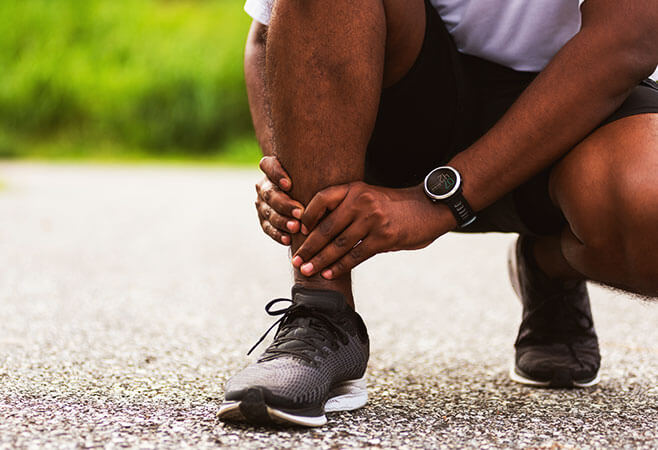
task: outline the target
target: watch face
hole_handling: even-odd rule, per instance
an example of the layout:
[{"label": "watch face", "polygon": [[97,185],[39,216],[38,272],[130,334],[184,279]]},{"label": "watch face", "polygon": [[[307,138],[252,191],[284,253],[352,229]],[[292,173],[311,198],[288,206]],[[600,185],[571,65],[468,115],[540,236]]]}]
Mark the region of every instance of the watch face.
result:
[{"label": "watch face", "polygon": [[426,178],[425,185],[428,192],[433,196],[437,198],[447,198],[456,192],[460,183],[460,177],[457,171],[448,167],[441,167],[432,171]]}]

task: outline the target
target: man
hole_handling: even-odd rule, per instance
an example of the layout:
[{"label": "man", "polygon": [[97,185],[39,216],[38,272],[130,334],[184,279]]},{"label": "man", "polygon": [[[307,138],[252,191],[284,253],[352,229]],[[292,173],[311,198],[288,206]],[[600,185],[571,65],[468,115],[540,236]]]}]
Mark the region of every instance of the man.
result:
[{"label": "man", "polygon": [[325,412],[358,408],[367,401],[363,376],[369,355],[366,327],[354,311],[349,270],[378,252],[422,248],[449,231],[479,232],[500,231],[521,234],[510,256],[510,276],[524,308],[511,377],[524,384],[553,387],[583,387],[598,383],[600,360],[585,281],[591,280],[646,296],[658,296],[658,87],[647,79],[658,62],[658,4],[653,0],[430,0],[247,0],[246,9],[255,19],[248,38],[245,71],[253,120],[265,157],[260,164],[267,177],[257,185],[257,207],[263,230],[282,244],[291,245],[295,280],[290,307],[273,311],[274,300],[265,309],[272,315],[282,315],[275,339],[258,361],[228,380],[221,419],[316,426],[326,423]]}]

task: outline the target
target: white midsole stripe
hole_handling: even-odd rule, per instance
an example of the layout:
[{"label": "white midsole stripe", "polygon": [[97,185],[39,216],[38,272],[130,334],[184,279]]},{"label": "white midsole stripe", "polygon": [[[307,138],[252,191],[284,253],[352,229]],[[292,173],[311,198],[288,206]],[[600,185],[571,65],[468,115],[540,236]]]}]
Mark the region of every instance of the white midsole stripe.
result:
[{"label": "white midsole stripe", "polygon": [[309,426],[314,427],[325,425],[327,421],[325,414],[316,417],[300,416],[284,412],[273,408],[267,407],[268,414],[273,418],[277,418],[282,419],[287,422],[305,426]]},{"label": "white midsole stripe", "polygon": [[[329,412],[348,411],[360,408],[366,404],[368,398],[365,377],[362,378],[343,382],[333,388],[330,393],[330,397],[325,404],[325,412]],[[325,425],[327,421],[325,414],[313,417],[297,415],[266,406],[268,414],[273,421],[278,422],[291,423],[299,425],[314,427]],[[235,419],[239,418],[244,419],[239,409],[240,405],[240,401],[229,401],[223,403],[220,408],[219,413],[220,417],[230,417]]]},{"label": "white midsole stripe", "polygon": [[[515,369],[515,365],[513,363],[510,369],[510,378],[514,381],[523,384],[533,386],[542,387],[546,387],[550,385],[550,381],[539,381],[530,379],[523,376],[518,373]],[[590,381],[583,383],[573,381],[573,385],[576,387],[590,387],[595,385],[600,382],[600,371],[598,371],[595,377]]]},{"label": "white midsole stripe", "polygon": [[368,399],[366,380],[365,376],[359,379],[349,380],[340,384],[332,389],[330,393],[330,397],[325,404],[325,412],[349,411],[360,408],[366,404]]}]

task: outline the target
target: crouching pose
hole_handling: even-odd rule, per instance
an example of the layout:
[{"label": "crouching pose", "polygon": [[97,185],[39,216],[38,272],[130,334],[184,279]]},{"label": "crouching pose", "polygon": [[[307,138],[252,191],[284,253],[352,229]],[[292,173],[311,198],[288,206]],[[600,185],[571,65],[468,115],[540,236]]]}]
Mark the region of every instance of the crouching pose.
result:
[{"label": "crouching pose", "polygon": [[511,379],[529,385],[551,387],[584,387],[598,382],[600,359],[585,280],[591,280],[646,296],[658,296],[658,86],[647,78],[658,64],[658,2],[651,0],[283,0],[248,0],[245,9],[254,19],[248,38],[245,68],[252,118],[265,157],[260,164],[267,177],[257,184],[257,210],[264,232],[290,248],[295,272],[291,300],[277,299],[266,306],[267,313],[280,316],[274,341],[254,363],[228,380],[220,417],[226,420],[318,426],[326,422],[325,412],[359,408],[367,401],[364,376],[370,351],[366,327],[354,308],[349,270],[377,253],[422,248],[449,231],[519,233],[509,258],[511,280],[524,307]]}]

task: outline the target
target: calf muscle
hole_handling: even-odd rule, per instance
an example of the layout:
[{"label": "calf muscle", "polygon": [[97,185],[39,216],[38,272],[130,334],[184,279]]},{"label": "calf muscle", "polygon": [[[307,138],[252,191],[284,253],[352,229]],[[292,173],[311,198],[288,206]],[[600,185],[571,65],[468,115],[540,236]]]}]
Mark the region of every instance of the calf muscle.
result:
[{"label": "calf muscle", "polygon": [[279,0],[276,5],[268,34],[268,46],[266,66],[274,139],[274,152],[294,181],[292,195],[305,204],[318,191],[326,186],[362,179],[365,151],[375,119],[381,87],[384,58],[385,25],[384,12],[380,0],[357,2],[341,0],[334,2],[304,2],[296,0]]}]

